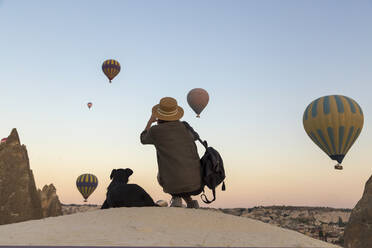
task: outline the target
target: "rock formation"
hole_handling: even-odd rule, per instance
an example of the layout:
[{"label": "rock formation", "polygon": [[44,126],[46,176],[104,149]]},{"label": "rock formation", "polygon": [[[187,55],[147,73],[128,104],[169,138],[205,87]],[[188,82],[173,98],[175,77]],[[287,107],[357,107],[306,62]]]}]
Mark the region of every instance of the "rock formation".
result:
[{"label": "rock formation", "polygon": [[349,221],[345,229],[344,240],[345,244],[345,248],[361,248],[372,247],[372,175],[367,182],[366,181],[364,192],[362,197],[356,205],[352,211],[350,217]]},{"label": "rock formation", "polygon": [[40,219],[43,217],[42,212],[40,198],[36,188],[33,174],[30,168],[28,154],[25,145],[21,145],[18,134],[16,129],[14,128],[6,141],[0,144],[0,224],[6,224],[24,221],[34,219]]},{"label": "rock formation", "polygon": [[56,189],[53,184],[49,184],[51,185],[45,185],[42,190],[38,190],[40,196],[42,209],[44,218],[49,217],[62,215],[62,206],[56,193]]}]

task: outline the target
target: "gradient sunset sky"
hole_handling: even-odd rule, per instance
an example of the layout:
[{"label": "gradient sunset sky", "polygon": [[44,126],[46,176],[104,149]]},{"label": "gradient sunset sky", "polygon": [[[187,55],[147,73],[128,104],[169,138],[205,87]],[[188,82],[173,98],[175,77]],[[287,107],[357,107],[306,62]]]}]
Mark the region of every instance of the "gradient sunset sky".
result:
[{"label": "gradient sunset sky", "polygon": [[[0,1],[0,138],[8,136],[12,128],[17,128],[22,144],[26,145],[37,188],[53,182],[62,203],[82,203],[83,199],[76,187],[76,178],[82,173],[93,173],[98,177],[99,185],[87,203],[103,204],[111,170],[115,168],[131,168],[134,172],[129,182],[139,184],[156,200],[169,200],[170,196],[164,193],[156,181],[157,167],[155,147],[141,145],[139,136],[151,114],[151,108],[164,96],[174,97],[185,111],[184,117],[208,143],[220,152],[224,160],[227,178],[225,192],[217,188],[217,201],[209,207],[249,207],[264,205],[322,206],[352,208],[362,196],[365,182],[371,175],[372,132],[370,128],[372,112],[372,1],[315,0],[311,1],[210,1],[71,1]],[[303,129],[302,118],[306,106],[318,97],[334,94],[346,95],[358,102],[364,113],[364,128],[343,162],[344,170],[336,171],[332,160],[312,142]],[[205,88],[209,93],[210,101],[198,120],[187,103],[186,96],[192,88]],[[117,59],[121,64],[121,72],[110,84],[100,68],[105,59]],[[86,104],[90,101],[94,104],[90,111]],[[205,151],[198,143],[199,155]]]}]

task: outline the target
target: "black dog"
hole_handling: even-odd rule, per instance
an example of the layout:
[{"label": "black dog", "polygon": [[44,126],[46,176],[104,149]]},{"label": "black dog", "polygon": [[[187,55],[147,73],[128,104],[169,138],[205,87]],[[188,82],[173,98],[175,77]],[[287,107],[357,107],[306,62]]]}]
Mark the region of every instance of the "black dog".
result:
[{"label": "black dog", "polygon": [[114,208],[119,207],[137,207],[154,206],[158,206],[153,200],[150,196],[143,188],[136,184],[128,184],[128,179],[133,173],[132,169],[127,168],[125,169],[113,169],[110,176],[111,182],[107,189],[106,199],[103,204],[101,208],[102,209]]}]

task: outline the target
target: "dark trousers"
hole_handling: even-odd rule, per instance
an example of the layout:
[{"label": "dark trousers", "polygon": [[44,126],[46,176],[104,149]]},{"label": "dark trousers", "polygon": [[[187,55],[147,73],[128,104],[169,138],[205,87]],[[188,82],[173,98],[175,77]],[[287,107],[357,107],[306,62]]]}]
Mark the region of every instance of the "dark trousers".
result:
[{"label": "dark trousers", "polygon": [[201,188],[195,191],[185,193],[171,194],[173,198],[174,197],[186,197],[198,195],[204,190]]}]

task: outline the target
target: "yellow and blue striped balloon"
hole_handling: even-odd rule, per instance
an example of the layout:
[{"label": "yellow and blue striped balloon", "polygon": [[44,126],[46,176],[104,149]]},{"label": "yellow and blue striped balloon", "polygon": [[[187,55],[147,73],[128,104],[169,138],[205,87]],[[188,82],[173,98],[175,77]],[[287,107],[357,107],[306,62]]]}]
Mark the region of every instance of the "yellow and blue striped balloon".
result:
[{"label": "yellow and blue striped balloon", "polygon": [[93,193],[96,188],[98,184],[98,180],[96,176],[92,174],[83,174],[79,176],[76,181],[76,185],[80,193],[81,193],[85,200],[84,201],[86,202],[88,197]]},{"label": "yellow and blue striped balloon", "polygon": [[102,65],[102,69],[104,73],[104,74],[108,77],[110,84],[113,79],[113,78],[117,76],[121,69],[120,64],[118,61],[111,59],[104,61],[104,63]]},{"label": "yellow and blue striped balloon", "polygon": [[304,128],[309,137],[333,160],[335,160],[340,164],[341,164],[345,156],[360,134],[363,127],[364,119],[362,110],[358,103],[352,99],[348,97],[340,95],[330,95],[328,96],[320,97],[309,104],[306,109],[303,116],[303,122]]}]

